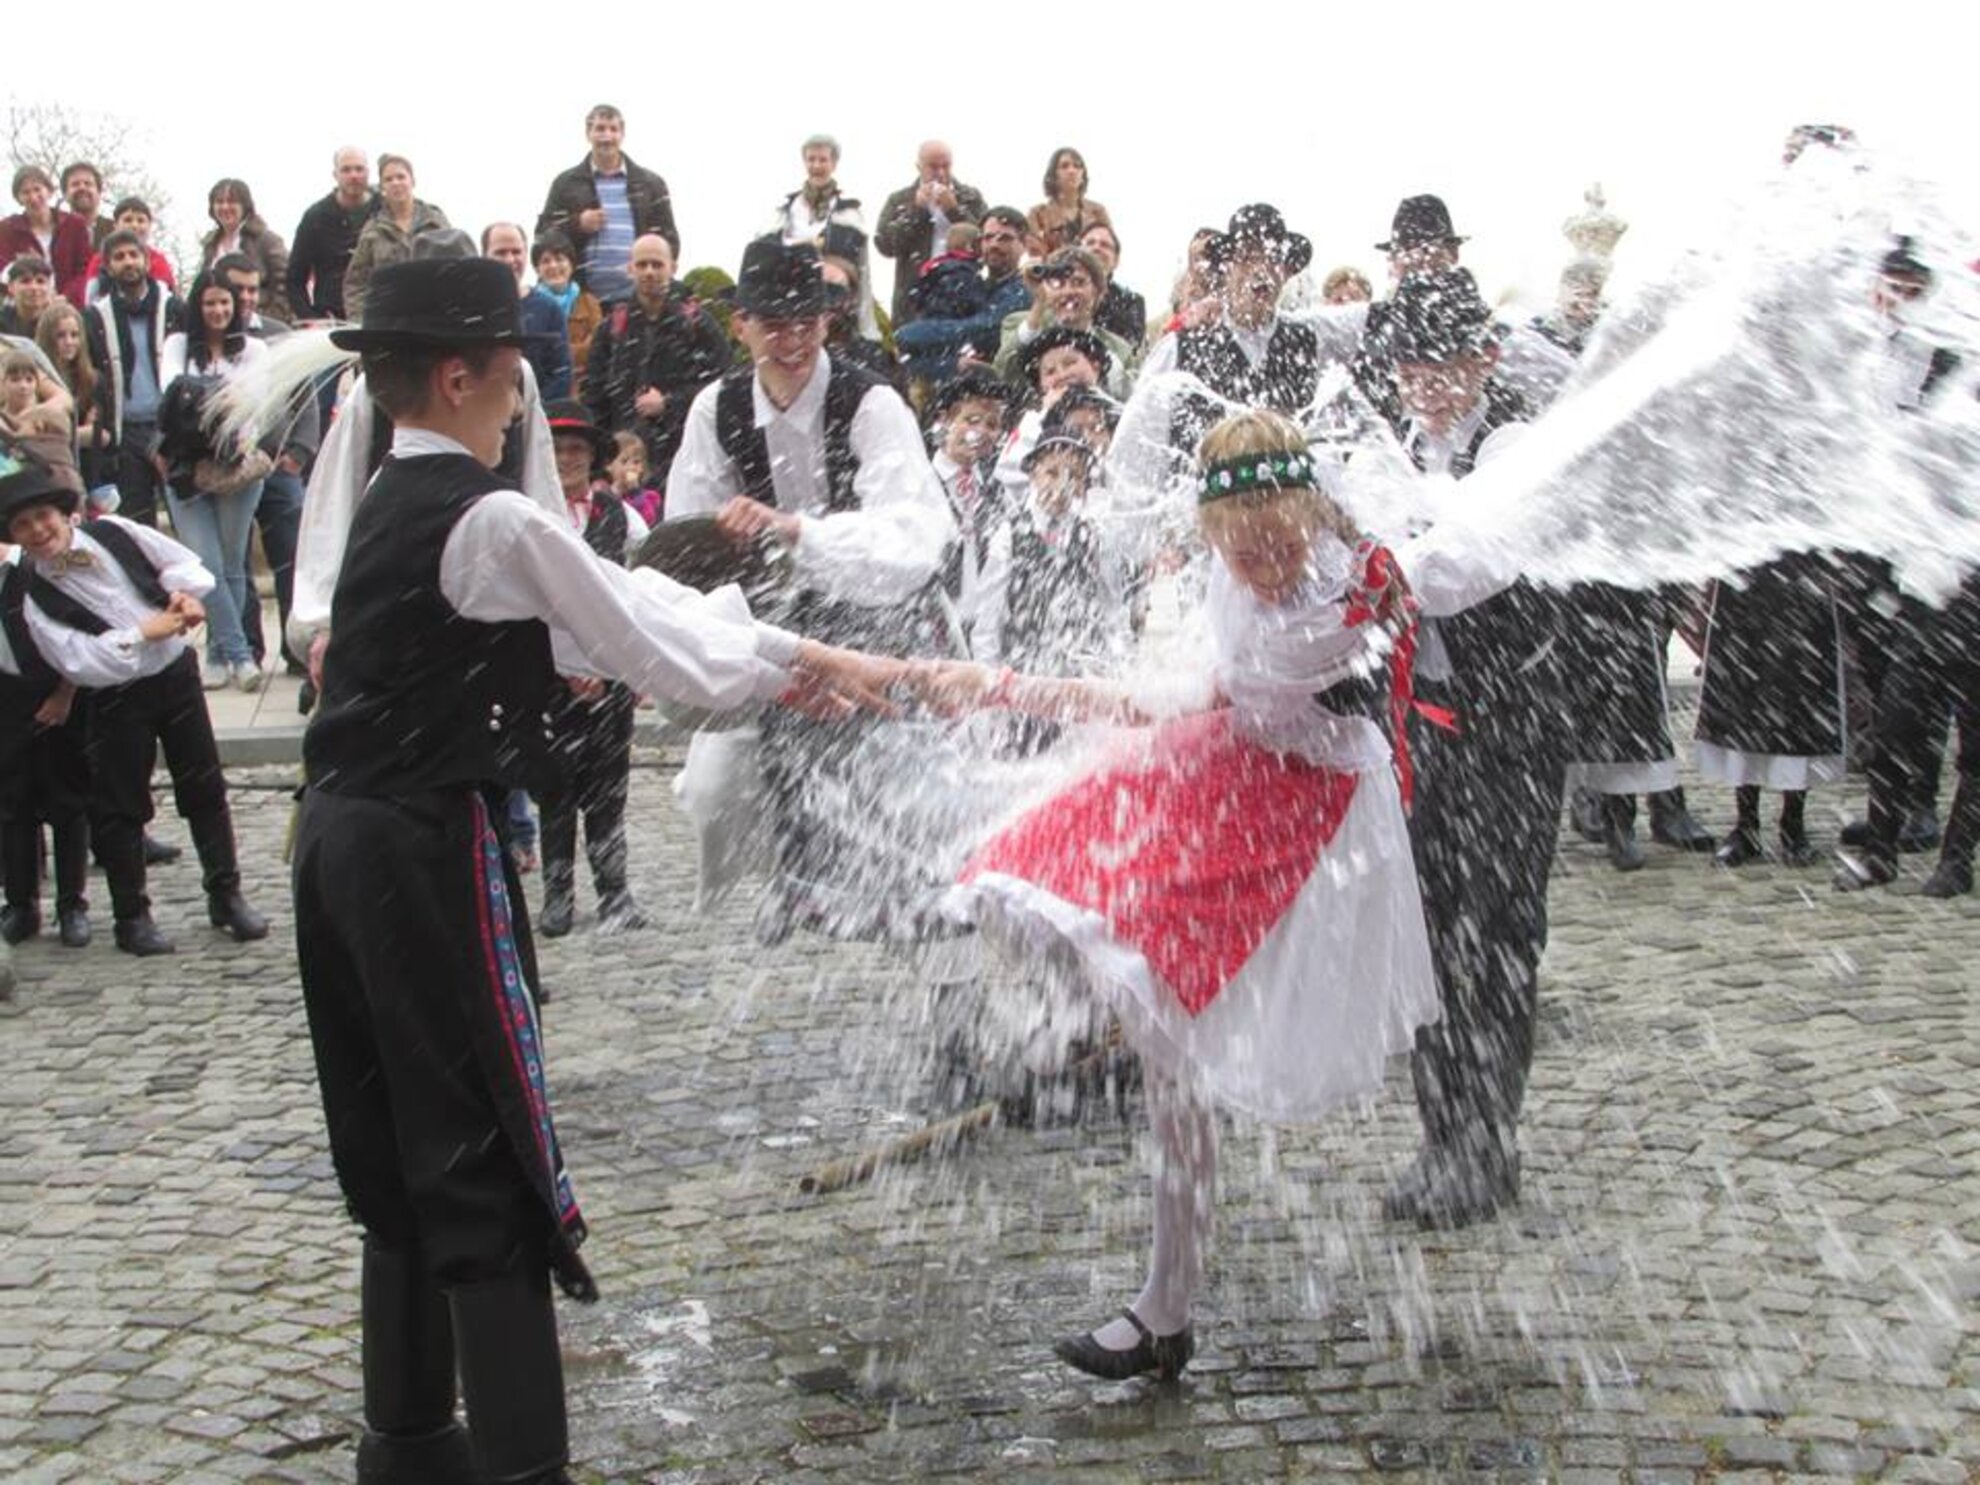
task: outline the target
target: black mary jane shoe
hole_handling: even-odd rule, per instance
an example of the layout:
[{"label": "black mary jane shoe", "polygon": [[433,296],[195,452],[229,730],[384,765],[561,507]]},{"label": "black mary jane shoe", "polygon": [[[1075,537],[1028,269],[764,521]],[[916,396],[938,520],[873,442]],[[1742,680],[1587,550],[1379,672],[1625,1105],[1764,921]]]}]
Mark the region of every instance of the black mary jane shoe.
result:
[{"label": "black mary jane shoe", "polygon": [[1084,1373],[1108,1381],[1120,1381],[1152,1373],[1159,1381],[1172,1382],[1178,1379],[1194,1353],[1193,1331],[1189,1326],[1171,1335],[1155,1336],[1133,1311],[1129,1308],[1122,1313],[1139,1335],[1136,1346],[1122,1351],[1103,1347],[1092,1332],[1060,1340],[1053,1348],[1058,1359]]}]

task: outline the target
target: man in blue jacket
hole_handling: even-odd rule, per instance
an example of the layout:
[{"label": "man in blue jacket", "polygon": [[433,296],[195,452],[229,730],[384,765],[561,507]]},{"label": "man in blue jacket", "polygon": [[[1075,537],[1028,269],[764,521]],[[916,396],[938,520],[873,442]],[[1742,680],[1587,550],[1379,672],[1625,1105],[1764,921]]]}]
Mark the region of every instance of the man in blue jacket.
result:
[{"label": "man in blue jacket", "polygon": [[990,295],[982,311],[965,319],[925,318],[895,327],[895,343],[910,378],[932,382],[946,381],[956,372],[959,357],[966,350],[987,361],[995,356],[1004,319],[1029,307],[1029,293],[1019,268],[1028,227],[1023,212],[1008,206],[997,206],[985,213],[977,245]]}]

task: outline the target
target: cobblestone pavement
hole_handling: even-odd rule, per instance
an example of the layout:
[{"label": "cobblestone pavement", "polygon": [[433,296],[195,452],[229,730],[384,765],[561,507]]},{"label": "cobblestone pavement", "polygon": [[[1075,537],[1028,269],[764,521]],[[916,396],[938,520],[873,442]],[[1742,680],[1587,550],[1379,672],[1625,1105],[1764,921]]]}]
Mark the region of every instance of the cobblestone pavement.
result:
[{"label": "cobblestone pavement", "polygon": [[[831,1195],[801,1195],[801,1174],[900,1132],[925,1116],[898,963],[877,952],[803,941],[754,953],[741,907],[690,922],[691,847],[657,767],[635,773],[636,881],[662,929],[610,939],[581,928],[546,952],[553,1082],[605,1300],[563,1310],[580,1479],[590,1481],[1307,1479],[1311,1478],[1980,1481],[1980,902],[1832,894],[1824,873],[1761,867],[1734,876],[1660,850],[1635,877],[1615,876],[1595,848],[1571,843],[1558,873],[1520,1213],[1471,1232],[1433,1237],[1380,1222],[1378,1193],[1413,1148],[1413,1111],[1401,1070],[1378,1108],[1295,1133],[1231,1127],[1197,1361],[1180,1387],[1091,1385],[1050,1360],[1050,1339],[1101,1320],[1138,1287],[1148,1210],[1139,1119],[987,1133],[950,1158]],[[0,1023],[0,1477],[16,1481],[321,1481],[349,1479],[357,1400],[356,1251],[328,1170],[276,861],[289,803],[268,775],[238,779],[237,816],[276,935],[238,947],[204,929],[190,863],[159,871],[160,918],[183,952],[160,962],[33,942],[16,953],[22,987]],[[1723,823],[1728,801],[1705,794],[1700,812]]]}]

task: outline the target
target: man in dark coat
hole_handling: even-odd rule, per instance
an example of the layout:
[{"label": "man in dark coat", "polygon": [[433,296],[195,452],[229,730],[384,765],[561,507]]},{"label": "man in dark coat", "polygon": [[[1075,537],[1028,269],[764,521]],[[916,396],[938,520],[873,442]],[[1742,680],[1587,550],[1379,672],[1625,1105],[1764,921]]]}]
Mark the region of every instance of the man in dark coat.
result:
[{"label": "man in dark coat", "polygon": [[586,159],[558,175],[552,182],[533,234],[539,239],[555,229],[571,240],[578,254],[577,281],[604,302],[630,291],[629,261],[632,244],[641,236],[657,232],[678,255],[679,239],[667,184],[661,176],[638,165],[622,151],[624,116],[611,104],[598,104],[587,114],[586,131],[591,148]]},{"label": "man in dark coat", "polygon": [[949,227],[957,222],[980,223],[988,208],[982,193],[953,179],[952,152],[947,144],[932,139],[921,144],[917,157],[918,181],[889,195],[882,210],[874,240],[879,252],[895,261],[892,323],[897,327],[911,322],[915,315],[908,296],[923,262],[946,251]]},{"label": "man in dark coat", "polygon": [[632,253],[633,294],[610,305],[589,349],[583,400],[594,421],[608,430],[634,432],[646,446],[650,476],[658,488],[665,485],[694,396],[733,364],[730,343],[717,321],[673,281],[674,259],[668,240],[653,233],[638,240]]},{"label": "man in dark coat", "polygon": [[[1425,613],[1416,673],[1417,714],[1411,717],[1409,741],[1417,772],[1410,831],[1442,1004],[1441,1020],[1418,1031],[1412,1069],[1425,1139],[1415,1166],[1384,1198],[1385,1215],[1429,1227],[1457,1228],[1489,1217],[1519,1197],[1517,1125],[1534,1044],[1538,964],[1547,940],[1547,900],[1566,766],[1557,603],[1432,529],[1397,551]],[[1531,414],[1517,395],[1496,382],[1497,328],[1468,271],[1448,268],[1407,278],[1396,290],[1381,352],[1395,370],[1407,457],[1424,472],[1464,479]]]}]

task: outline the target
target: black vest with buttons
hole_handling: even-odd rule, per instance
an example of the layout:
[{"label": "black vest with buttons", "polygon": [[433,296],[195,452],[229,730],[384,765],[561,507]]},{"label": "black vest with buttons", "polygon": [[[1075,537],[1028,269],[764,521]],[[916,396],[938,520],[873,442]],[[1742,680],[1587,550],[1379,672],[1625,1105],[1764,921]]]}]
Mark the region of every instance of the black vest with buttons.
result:
[{"label": "black vest with buttons", "polygon": [[388,460],[357,510],[334,596],[321,700],[303,741],[306,774],[312,787],[346,795],[399,796],[448,787],[551,787],[559,777],[544,717],[556,678],[547,626],[538,620],[486,623],[463,618],[446,599],[440,587],[441,556],[454,526],[481,498],[508,484],[464,453]]},{"label": "black vest with buttons", "polygon": [[[1181,331],[1177,341],[1177,370],[1197,377],[1219,397],[1243,407],[1265,407],[1290,417],[1300,413],[1316,396],[1320,376],[1318,336],[1310,327],[1280,320],[1272,332],[1263,363],[1253,366],[1232,329],[1222,323]],[[1228,408],[1195,392],[1178,397],[1172,417],[1171,445],[1193,453],[1207,429],[1229,414]]]}]

